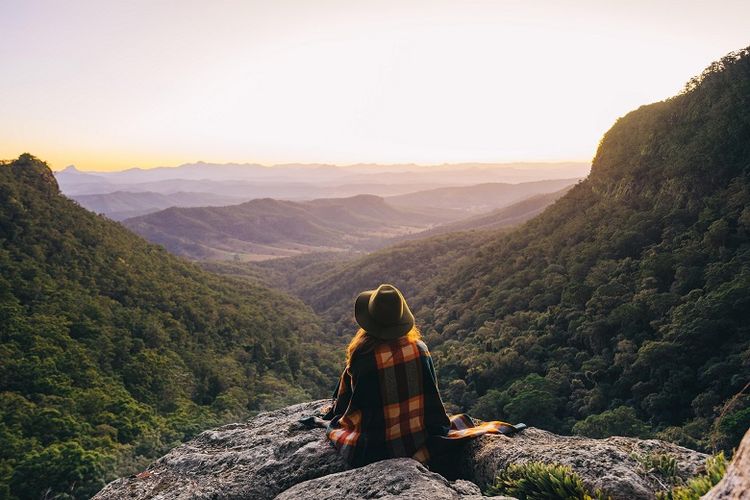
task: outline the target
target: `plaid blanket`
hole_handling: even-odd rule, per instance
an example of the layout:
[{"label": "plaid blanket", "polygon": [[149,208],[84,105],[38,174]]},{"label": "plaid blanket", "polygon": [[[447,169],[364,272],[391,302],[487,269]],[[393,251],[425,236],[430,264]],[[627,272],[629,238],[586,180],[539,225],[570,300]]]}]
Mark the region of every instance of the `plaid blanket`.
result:
[{"label": "plaid blanket", "polygon": [[487,433],[513,433],[516,429],[510,424],[498,421],[479,422],[464,414],[448,417],[439,394],[434,366],[426,345],[421,341],[411,341],[404,337],[378,345],[373,351],[354,356],[342,374],[334,398],[334,405],[327,417],[332,417],[326,432],[328,438],[343,457],[351,464],[357,466],[388,458],[411,457],[425,463],[433,456],[445,450],[449,442],[457,442]]}]

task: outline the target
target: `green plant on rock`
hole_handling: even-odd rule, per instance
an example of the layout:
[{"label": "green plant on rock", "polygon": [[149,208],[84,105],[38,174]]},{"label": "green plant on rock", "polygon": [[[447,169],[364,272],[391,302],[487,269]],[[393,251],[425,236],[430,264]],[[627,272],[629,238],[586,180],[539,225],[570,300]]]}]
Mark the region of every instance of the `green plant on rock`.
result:
[{"label": "green plant on rock", "polygon": [[648,453],[644,455],[634,453],[630,456],[635,459],[640,465],[645,473],[650,473],[658,475],[665,479],[672,485],[677,484],[680,479],[677,473],[677,461],[675,457],[668,454],[652,453]]},{"label": "green plant on rock", "polygon": [[507,495],[516,497],[521,500],[605,500],[610,499],[601,490],[597,490],[592,493],[586,489],[580,476],[567,466],[559,464],[551,464],[535,461],[519,464],[511,464],[496,477],[495,484],[489,487],[486,494],[490,496]]},{"label": "green plant on rock", "polygon": [[697,500],[706,493],[721,480],[726,471],[727,462],[723,452],[708,458],[706,463],[705,472],[691,479],[683,486],[676,487],[669,491],[661,492],[657,493],[657,500]]}]

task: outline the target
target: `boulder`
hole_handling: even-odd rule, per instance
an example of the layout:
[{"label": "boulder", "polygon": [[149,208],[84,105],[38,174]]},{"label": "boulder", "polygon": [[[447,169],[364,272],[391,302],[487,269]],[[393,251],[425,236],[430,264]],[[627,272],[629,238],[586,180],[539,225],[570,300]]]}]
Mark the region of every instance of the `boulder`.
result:
[{"label": "boulder", "polygon": [[720,482],[705,495],[701,498],[707,500],[746,500],[750,499],[750,430],[748,430],[735,453],[733,458],[727,469],[726,473]]},{"label": "boulder", "polygon": [[296,421],[303,416],[316,413],[330,400],[299,404],[271,412],[262,413],[246,422],[227,425],[202,433],[192,440],[176,448],[149,466],[147,470],[133,476],[117,480],[109,484],[93,498],[99,500],[148,499],[190,499],[255,500],[272,499],[279,493],[296,484],[311,479],[346,470],[348,466],[335,452],[325,439],[324,428],[307,429]]},{"label": "boulder", "polygon": [[420,463],[410,458],[401,458],[381,461],[359,468],[303,482],[281,493],[275,500],[339,500],[343,498],[352,499],[387,499],[480,500],[482,497],[480,489],[476,484],[463,480],[449,482],[442,476],[430,471]]},{"label": "boulder", "polygon": [[482,436],[457,449],[448,459],[433,465],[432,472],[412,459],[391,459],[352,470],[326,441],[323,428],[307,429],[297,419],[319,412],[328,400],[300,404],[261,414],[245,422],[228,425],[204,432],[185,444],[177,447],[138,474],[113,481],[95,496],[96,500],[190,499],[249,500],[308,498],[478,498],[500,470],[509,464],[535,460],[568,465],[579,474],[589,489],[600,488],[614,499],[653,499],[656,491],[667,490],[668,482],[655,471],[646,469],[638,458],[656,454],[668,454],[676,459],[678,476],[687,478],[697,473],[706,460],[706,455],[663,441],[616,437],[603,439],[563,436],[533,428],[515,436],[491,435]]},{"label": "boulder", "polygon": [[669,479],[654,470],[646,470],[643,459],[649,456],[668,455],[676,458],[676,475],[685,480],[695,475],[704,467],[707,455],[665,441],[620,437],[597,439],[575,436],[563,436],[535,428],[530,428],[519,434],[511,437],[500,435],[485,435],[473,440],[460,455],[461,477],[469,478],[483,489],[493,482],[497,474],[510,464],[537,461],[567,465],[580,475],[586,487],[591,491],[600,489],[614,499],[654,499],[655,492],[669,489]]}]

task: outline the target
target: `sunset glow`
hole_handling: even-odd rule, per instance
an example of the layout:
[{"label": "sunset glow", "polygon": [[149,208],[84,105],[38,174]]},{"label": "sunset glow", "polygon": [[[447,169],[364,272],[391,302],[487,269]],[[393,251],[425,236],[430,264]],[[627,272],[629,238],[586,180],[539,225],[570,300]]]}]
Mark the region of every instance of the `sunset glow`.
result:
[{"label": "sunset glow", "polygon": [[292,1],[134,2],[1,0],[0,11],[2,82],[0,86],[0,158],[13,158],[26,151],[49,161],[55,170],[72,163],[85,170],[103,170],[170,165],[201,160],[216,162],[440,163],[469,161],[590,160],[602,135],[618,117],[642,104],[671,96],[711,61],[750,43],[750,3],[745,1],[704,2],[590,1]]}]

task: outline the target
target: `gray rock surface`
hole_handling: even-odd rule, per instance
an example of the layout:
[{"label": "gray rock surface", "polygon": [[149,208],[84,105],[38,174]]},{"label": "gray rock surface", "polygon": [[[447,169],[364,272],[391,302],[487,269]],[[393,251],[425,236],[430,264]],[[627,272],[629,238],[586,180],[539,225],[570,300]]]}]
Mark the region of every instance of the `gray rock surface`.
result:
[{"label": "gray rock surface", "polygon": [[641,440],[636,438],[612,437],[605,439],[596,439],[574,436],[562,436],[534,428],[530,428],[517,436],[489,435],[481,436],[467,445],[465,452],[461,454],[461,476],[469,478],[483,489],[491,483],[496,475],[509,464],[536,461],[568,465],[581,476],[585,485],[592,491],[599,489],[612,496],[613,500],[620,499],[653,499],[655,492],[668,489],[668,480],[654,471],[647,471],[638,460],[638,456],[644,457],[650,454],[666,454],[675,457],[677,464],[677,475],[684,479],[695,476],[705,463],[707,455],[673,444],[658,440]]},{"label": "gray rock surface", "polygon": [[359,499],[387,499],[478,500],[482,498],[480,488],[469,481],[459,480],[451,483],[440,475],[432,472],[415,460],[406,458],[377,462],[358,469],[351,470],[300,483],[277,496],[276,500],[289,500],[312,499],[320,500]]},{"label": "gray rock surface", "polygon": [[344,470],[349,468],[325,440],[324,430],[319,428],[310,430],[297,423],[298,418],[318,411],[328,400],[295,405],[272,412],[263,413],[246,422],[228,425],[204,432],[192,440],[176,448],[149,466],[147,470],[132,477],[116,480],[108,485],[93,498],[98,500],[145,499],[170,499],[257,500],[270,499],[289,487],[304,481]]},{"label": "gray rock surface", "polygon": [[615,499],[654,499],[654,492],[664,490],[666,482],[655,471],[646,471],[634,455],[668,454],[677,458],[677,475],[688,477],[696,473],[705,461],[706,455],[662,441],[615,437],[601,440],[557,435],[531,427],[517,436],[488,435],[480,437],[457,450],[447,466],[434,468],[446,475],[465,479],[450,482],[409,458],[388,460],[351,470],[339,457],[325,439],[323,429],[306,429],[296,421],[303,416],[318,412],[328,401],[319,401],[296,405],[272,412],[263,413],[246,422],[228,425],[202,433],[192,440],[174,449],[138,474],[112,482],[95,496],[95,500],[148,499],[166,499],[259,500],[281,498],[478,498],[479,492],[491,483],[496,474],[509,464],[533,460],[570,465],[591,489],[601,488]]},{"label": "gray rock surface", "polygon": [[744,436],[731,462],[723,479],[701,499],[707,500],[746,500],[750,499],[750,430],[748,430]]}]

